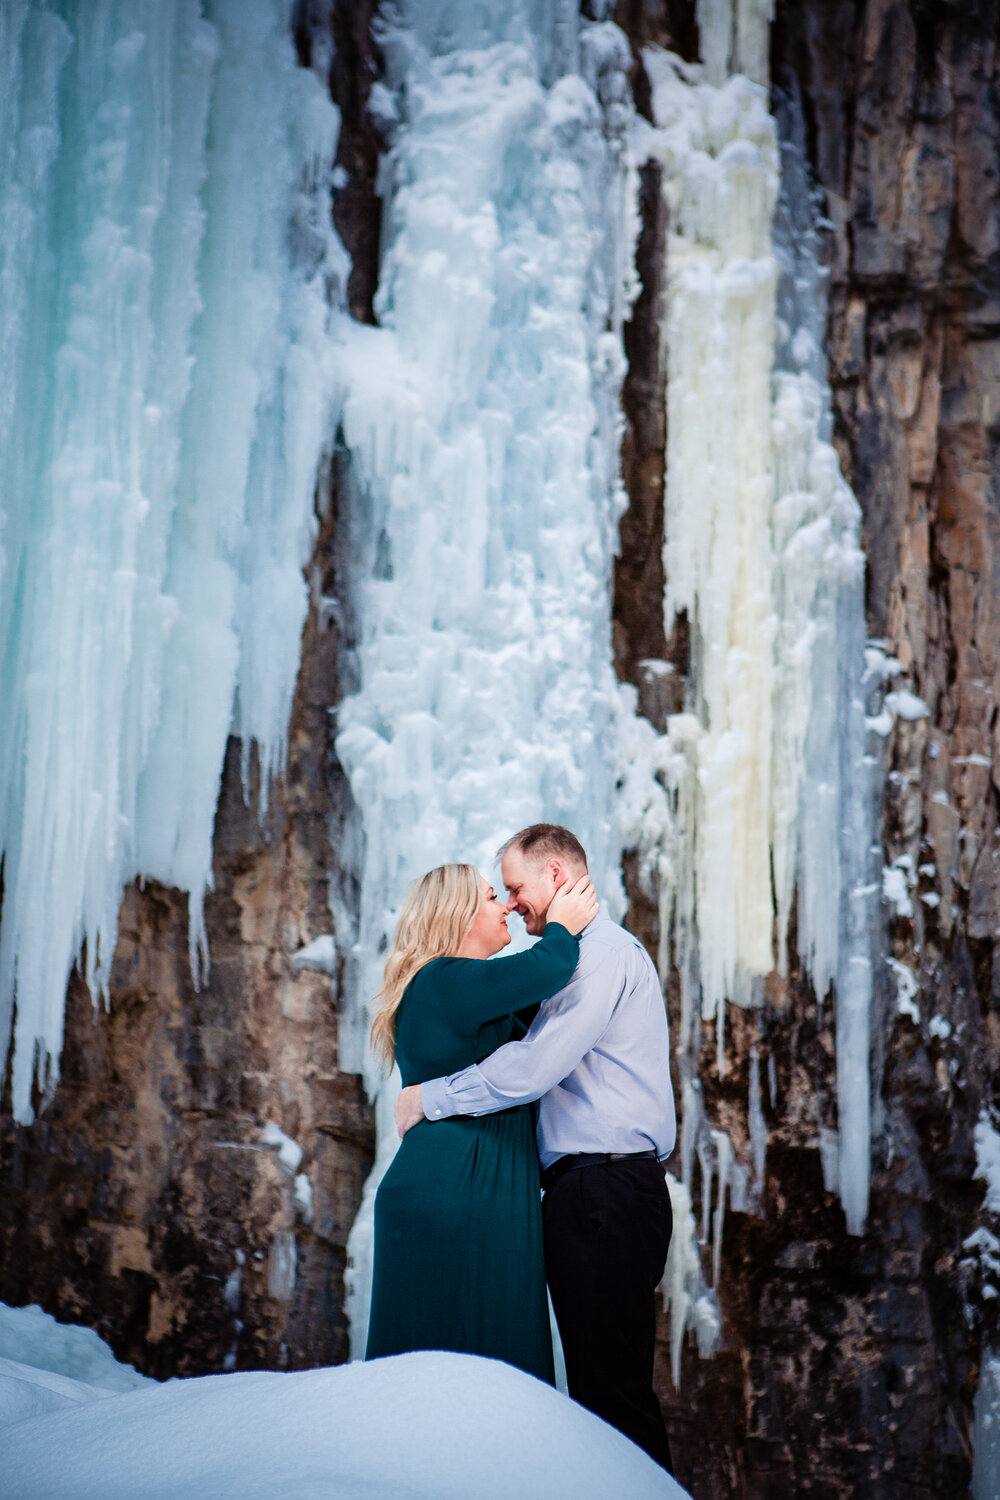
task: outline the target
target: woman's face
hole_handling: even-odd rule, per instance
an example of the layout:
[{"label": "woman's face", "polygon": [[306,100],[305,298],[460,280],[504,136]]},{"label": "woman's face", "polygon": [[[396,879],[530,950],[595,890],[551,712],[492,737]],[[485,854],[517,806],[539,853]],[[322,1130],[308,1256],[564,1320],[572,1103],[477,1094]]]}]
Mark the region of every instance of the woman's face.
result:
[{"label": "woman's face", "polygon": [[509,909],[495,893],[493,888],[482,876],[480,880],[481,896],[480,905],[463,946],[463,950],[468,956],[487,957],[499,951],[511,941],[506,922]]}]

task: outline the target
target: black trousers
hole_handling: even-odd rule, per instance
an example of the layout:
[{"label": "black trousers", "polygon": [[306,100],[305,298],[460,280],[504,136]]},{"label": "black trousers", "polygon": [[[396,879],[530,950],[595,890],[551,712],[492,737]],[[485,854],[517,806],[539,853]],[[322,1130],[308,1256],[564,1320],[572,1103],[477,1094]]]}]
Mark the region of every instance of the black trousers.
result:
[{"label": "black trousers", "polygon": [[652,1382],[655,1330],[655,1290],[662,1277],[672,1229],[672,1212],[662,1166],[652,1159],[625,1159],[568,1170],[546,1191],[543,1202],[546,1272],[564,1351],[569,1395],[627,1436],[669,1472],[673,1473],[668,1440]]}]

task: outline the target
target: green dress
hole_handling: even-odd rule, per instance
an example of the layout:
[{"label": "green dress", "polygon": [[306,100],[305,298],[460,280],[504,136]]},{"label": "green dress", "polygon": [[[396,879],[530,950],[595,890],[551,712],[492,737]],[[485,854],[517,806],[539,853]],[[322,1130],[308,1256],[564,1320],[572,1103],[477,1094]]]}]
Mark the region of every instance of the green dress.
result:
[{"label": "green dress", "polygon": [[[366,1359],[428,1348],[499,1358],[551,1383],[553,1368],[544,1272],[538,1159],[530,1104],[488,1115],[422,1122],[408,1132],[378,1188],[375,1203],[373,1294]],[[396,1055],[404,1086],[449,1074],[482,1060],[521,1031],[513,1013],[541,1002],[570,980],[578,958],[578,940],[558,923],[548,923],[541,941],[525,953],[492,961],[445,957],[430,961],[410,981],[397,1012]]]}]

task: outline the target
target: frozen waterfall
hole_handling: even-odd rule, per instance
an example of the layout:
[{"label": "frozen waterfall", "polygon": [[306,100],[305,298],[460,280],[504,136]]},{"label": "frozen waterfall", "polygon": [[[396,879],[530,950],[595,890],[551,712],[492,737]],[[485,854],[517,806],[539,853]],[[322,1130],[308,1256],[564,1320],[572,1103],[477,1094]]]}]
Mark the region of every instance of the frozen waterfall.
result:
[{"label": "frozen waterfall", "polygon": [[[861,1233],[867,1209],[870,1145],[869,1031],[879,887],[874,815],[877,759],[867,746],[865,629],[859,507],[842,477],[833,447],[823,344],[826,300],[816,252],[816,216],[803,157],[790,140],[781,148],[763,79],[725,71],[732,44],[728,7],[701,7],[703,67],[651,49],[643,57],[652,86],[655,125],[636,128],[636,154],[659,161],[669,210],[666,331],[668,435],[665,506],[665,622],[668,632],[682,611],[692,631],[691,699],[658,742],[647,734],[642,749],[661,791],[660,800],[632,769],[628,793],[645,811],[631,820],[648,878],[659,887],[661,911],[681,980],[681,1070],[686,1096],[700,1110],[695,1070],[702,1021],[716,1023],[720,1071],[724,1070],[725,1003],[760,1004],[766,975],[785,972],[789,917],[798,891],[798,950],[821,1004],[832,984],[836,1001],[839,1140],[836,1178],[851,1233]],[[702,1149],[719,1172],[719,1208],[732,1167],[730,1143],[704,1121],[689,1128],[711,1134]]]},{"label": "frozen waterfall", "polygon": [[[614,788],[620,697],[611,662],[610,577],[623,498],[618,468],[626,223],[627,42],[613,26],[577,22],[571,10],[514,5],[492,20],[470,7],[466,18],[422,2],[399,7],[381,42],[389,65],[379,106],[394,123],[383,175],[385,245],[376,308],[381,327],[356,331],[342,427],[350,458],[345,574],[350,581],[353,693],[338,706],[337,751],[347,771],[364,832],[359,923],[342,1051],[347,1066],[366,1067],[364,999],[379,988],[384,945],[410,880],[438,862],[469,859],[491,872],[498,843],[523,824],[542,819],[571,823],[587,847],[597,888],[617,916],[623,908]],[[364,1348],[370,1269],[371,1205],[378,1181],[397,1144],[391,1110],[396,1091],[375,1081],[379,1155],[351,1241],[352,1328],[356,1352]]]},{"label": "frozen waterfall", "polygon": [[[373,1189],[394,1148],[392,1084],[380,1085],[366,1051],[366,999],[378,988],[382,951],[410,879],[441,860],[474,859],[487,871],[504,836],[539,817],[571,823],[587,847],[601,896],[620,915],[622,849],[635,847],[662,914],[661,969],[679,967],[685,1127],[676,1255],[666,1277],[675,1312],[675,1364],[687,1320],[711,1348],[718,1310],[702,1276],[690,1179],[701,1166],[701,1226],[718,1280],[725,1210],[759,1200],[767,1146],[757,1071],[750,1082],[750,1159],[704,1115],[695,1067],[702,1024],[716,1026],[722,1067],[726,1004],[759,1004],[765,976],[787,972],[789,919],[796,905],[798,957],[836,1011],[839,1135],[830,1159],[852,1233],[865,1224],[870,1130],[869,1019],[878,926],[877,777],[866,672],[858,511],[831,448],[816,214],[801,153],[782,145],[767,93],[767,0],[699,0],[704,66],[647,51],[654,122],[636,120],[627,77],[633,60],[623,33],[563,0],[513,0],[507,7],[396,0],[377,22],[385,70],[370,103],[387,141],[380,172],[383,236],[375,328],[352,323],[341,307],[346,258],[329,225],[328,197],[339,119],[320,82],[294,61],[290,0],[11,0],[1,11],[0,289],[6,380],[0,412],[0,822],[4,883],[0,947],[0,1032],[15,1018],[14,1109],[25,1120],[59,1053],[67,976],[78,961],[96,997],[109,972],[123,884],[142,875],[189,891],[192,967],[208,963],[200,903],[211,883],[213,822],[228,734],[257,747],[264,780],[281,770],[304,611],[317,468],[324,446],[340,442],[343,683],[335,743],[354,798],[358,910],[337,911],[337,949],[346,959],[341,1065],[365,1073],[380,1121],[378,1159],[351,1242],[355,1347],[365,1341]],[[620,512],[622,327],[636,292],[637,168],[657,160],[667,201],[665,625],[685,614],[693,643],[689,700],[658,737],[612,671],[610,587]]]},{"label": "frozen waterfall", "polygon": [[4,889],[0,944],[0,1034],[6,1043],[16,1002],[13,1079],[15,1114],[29,1118],[36,1062],[43,1082],[59,1056],[67,978],[83,949],[85,976],[95,996],[110,971],[123,884],[139,874],[189,891],[192,962],[206,962],[200,902],[212,879],[212,829],[227,736],[233,730],[258,744],[264,780],[281,766],[306,604],[302,567],[310,549],[316,464],[331,425],[330,297],[345,259],[328,228],[326,189],[339,120],[319,81],[294,62],[288,0],[134,0],[9,1],[0,10],[0,264],[4,384],[0,431],[0,826]]},{"label": "frozen waterfall", "polygon": [[[342,423],[351,466],[346,547],[355,691],[340,705],[338,744],[364,829],[360,910],[344,1054],[363,1066],[364,997],[378,989],[381,951],[409,879],[439,859],[474,857],[488,868],[500,837],[539,816],[574,823],[604,894],[616,893],[621,845],[640,846],[682,974],[690,1069],[698,1016],[722,1021],[726,1002],[755,1003],[766,974],[783,965],[792,894],[800,891],[799,947],[822,999],[833,981],[839,1030],[840,1186],[851,1229],[859,1233],[866,1215],[869,1141],[868,1011],[871,988],[871,775],[865,744],[863,570],[857,508],[832,451],[822,352],[823,284],[811,245],[774,238],[780,147],[765,88],[742,75],[715,81],[663,54],[647,54],[657,123],[652,129],[628,114],[625,42],[614,28],[522,7],[491,23],[470,14],[458,35],[434,5],[397,6],[384,37],[388,74],[378,108],[393,130],[382,179],[388,229],[377,307],[381,328],[357,332]],[[684,608],[695,627],[692,702],[658,741],[611,673],[608,584],[618,508],[620,321],[633,287],[635,163],[652,155],[661,162],[673,229],[668,247],[666,621]],[[725,1201],[746,1207],[749,1180],[727,1137],[695,1112],[707,1236],[714,1234],[717,1279]],[[356,1349],[365,1337],[373,1193],[396,1144],[391,1112],[395,1088],[378,1089],[379,1155],[352,1238],[351,1305]],[[717,1334],[717,1311],[680,1238],[665,1288],[679,1287],[706,1351]],[[739,45],[760,63],[767,18],[748,6]],[[807,179],[786,177],[784,202],[814,216]],[[764,1170],[758,1084],[754,1190]]]}]

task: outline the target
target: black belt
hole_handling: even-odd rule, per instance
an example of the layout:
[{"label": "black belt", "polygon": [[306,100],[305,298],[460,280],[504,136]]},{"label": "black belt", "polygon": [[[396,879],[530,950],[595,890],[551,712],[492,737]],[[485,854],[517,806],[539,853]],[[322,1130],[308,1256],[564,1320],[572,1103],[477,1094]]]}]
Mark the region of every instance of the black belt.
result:
[{"label": "black belt", "polygon": [[565,1155],[559,1158],[541,1173],[541,1184],[544,1189],[549,1190],[557,1180],[567,1172],[592,1165],[624,1160],[636,1160],[657,1159],[657,1153],[654,1149],[639,1152],[605,1153],[584,1153]]}]

